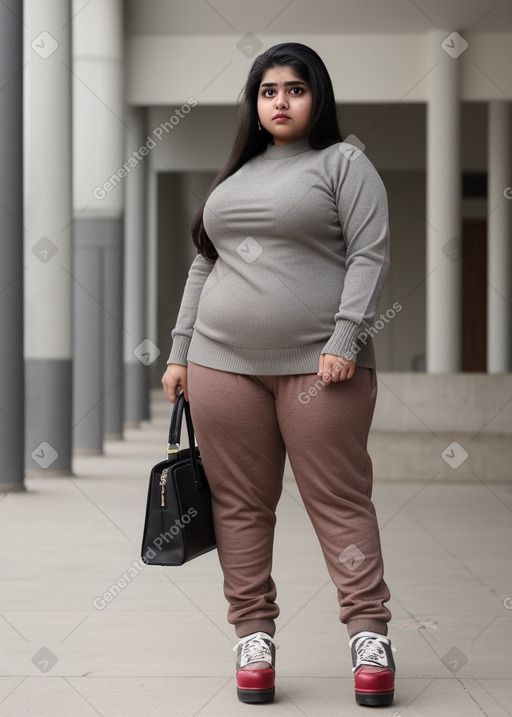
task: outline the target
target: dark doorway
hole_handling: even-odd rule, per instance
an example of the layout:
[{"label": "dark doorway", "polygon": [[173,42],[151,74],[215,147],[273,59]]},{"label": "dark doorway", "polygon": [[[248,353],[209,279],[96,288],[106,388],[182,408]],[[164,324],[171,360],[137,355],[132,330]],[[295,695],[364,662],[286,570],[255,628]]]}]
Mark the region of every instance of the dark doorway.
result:
[{"label": "dark doorway", "polygon": [[462,371],[469,372],[485,372],[487,360],[486,354],[487,338],[487,225],[485,219],[465,219],[463,223],[462,250]]}]

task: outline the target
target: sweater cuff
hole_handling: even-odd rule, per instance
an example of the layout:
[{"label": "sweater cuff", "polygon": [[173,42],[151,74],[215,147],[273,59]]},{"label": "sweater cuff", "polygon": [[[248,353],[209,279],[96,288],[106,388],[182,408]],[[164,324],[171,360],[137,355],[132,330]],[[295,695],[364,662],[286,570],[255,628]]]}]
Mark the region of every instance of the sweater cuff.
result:
[{"label": "sweater cuff", "polygon": [[178,335],[173,338],[172,347],[167,364],[178,364],[186,366],[188,365],[187,357],[191,339],[189,337],[182,335]]},{"label": "sweater cuff", "polygon": [[341,319],[336,322],[335,329],[331,337],[322,350],[322,355],[327,353],[345,358],[355,362],[360,349],[357,344],[357,336],[360,329],[359,325],[347,319]]}]

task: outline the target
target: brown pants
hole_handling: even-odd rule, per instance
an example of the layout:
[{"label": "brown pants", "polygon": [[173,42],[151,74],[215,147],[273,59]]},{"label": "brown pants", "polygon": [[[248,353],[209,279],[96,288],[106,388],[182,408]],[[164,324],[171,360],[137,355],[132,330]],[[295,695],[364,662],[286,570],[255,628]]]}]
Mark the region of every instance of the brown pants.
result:
[{"label": "brown pants", "polygon": [[338,591],[341,622],[347,625],[349,636],[366,629],[386,635],[390,612],[384,605],[391,595],[384,581],[379,531],[374,506],[371,500],[372,468],[367,449],[367,439],[376,400],[377,384],[375,370],[358,367],[350,380],[324,386],[317,375],[251,376],[224,372],[189,363],[188,384],[192,416],[205,470],[210,484],[219,557],[224,577],[224,592],[229,603],[228,621],[235,626],[237,636],[242,637],[260,630],[274,636],[279,609],[276,603],[276,588],[271,572],[276,507],[280,498],[286,452],[289,458],[300,493],[321,545],[329,573]]}]

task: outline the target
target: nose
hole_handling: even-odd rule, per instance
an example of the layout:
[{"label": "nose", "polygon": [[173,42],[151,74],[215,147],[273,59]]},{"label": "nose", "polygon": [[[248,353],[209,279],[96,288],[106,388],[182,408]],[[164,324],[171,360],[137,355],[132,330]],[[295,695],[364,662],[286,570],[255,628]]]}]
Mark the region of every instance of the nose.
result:
[{"label": "nose", "polygon": [[281,90],[277,93],[276,98],[276,109],[282,109],[288,106],[287,100],[285,92]]}]

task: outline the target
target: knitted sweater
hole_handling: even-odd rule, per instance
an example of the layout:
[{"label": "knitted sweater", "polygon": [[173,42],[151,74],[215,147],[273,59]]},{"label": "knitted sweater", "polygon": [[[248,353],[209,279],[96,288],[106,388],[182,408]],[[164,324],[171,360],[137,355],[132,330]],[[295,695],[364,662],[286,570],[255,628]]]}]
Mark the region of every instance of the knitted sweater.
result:
[{"label": "knitted sweater", "polygon": [[383,183],[369,159],[352,145],[340,142],[320,151],[311,148],[306,138],[286,145],[271,145],[220,184],[209,197],[204,210],[204,226],[219,255],[214,264],[198,254],[190,269],[175,329],[169,362],[186,365],[188,361],[219,370],[252,375],[285,375],[317,372],[320,354],[328,353],[355,360],[359,366],[375,368],[372,338],[363,330],[371,327],[389,266],[389,241],[387,199]]}]

